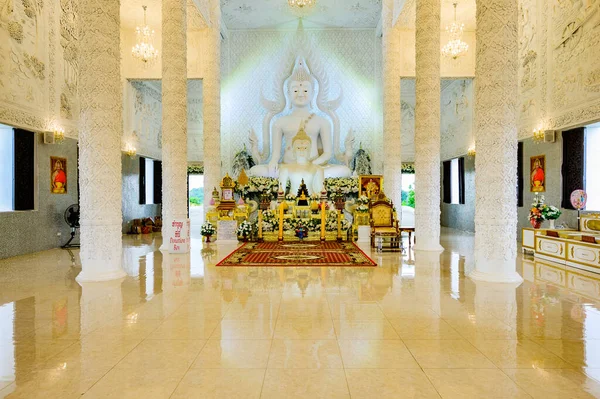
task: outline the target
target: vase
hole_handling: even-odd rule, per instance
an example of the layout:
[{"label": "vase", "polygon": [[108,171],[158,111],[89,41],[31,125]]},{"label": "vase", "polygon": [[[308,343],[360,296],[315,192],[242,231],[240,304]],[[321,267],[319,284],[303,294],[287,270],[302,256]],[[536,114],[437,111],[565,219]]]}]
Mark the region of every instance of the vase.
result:
[{"label": "vase", "polygon": [[553,219],[551,219],[549,220],[550,224],[549,229],[555,229],[555,220]]},{"label": "vase", "polygon": [[206,238],[206,243],[210,243],[211,241],[211,235],[207,235],[205,236]]},{"label": "vase", "polygon": [[539,229],[541,226],[541,221],[540,221],[536,219],[530,219],[530,222],[533,228],[535,229]]}]

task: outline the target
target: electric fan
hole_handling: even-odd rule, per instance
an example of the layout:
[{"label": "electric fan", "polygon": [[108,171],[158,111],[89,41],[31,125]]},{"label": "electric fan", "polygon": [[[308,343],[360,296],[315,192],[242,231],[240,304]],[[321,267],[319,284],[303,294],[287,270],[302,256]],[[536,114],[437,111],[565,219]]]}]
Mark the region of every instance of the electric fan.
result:
[{"label": "electric fan", "polygon": [[69,225],[71,229],[70,238],[65,245],[61,246],[64,248],[79,247],[79,244],[70,244],[74,238],[76,234],[77,229],[80,227],[79,223],[80,213],[78,204],[74,204],[69,206],[66,210],[64,214],[64,218],[65,222]]}]

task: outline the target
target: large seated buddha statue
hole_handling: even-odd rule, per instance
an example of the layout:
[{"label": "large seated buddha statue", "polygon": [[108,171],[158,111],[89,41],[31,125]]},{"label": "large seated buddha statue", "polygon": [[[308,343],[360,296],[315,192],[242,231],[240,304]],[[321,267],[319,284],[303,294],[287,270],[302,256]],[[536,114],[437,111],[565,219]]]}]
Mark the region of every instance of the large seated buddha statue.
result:
[{"label": "large seated buddha statue", "polygon": [[292,140],[290,152],[294,158],[292,162],[281,164],[279,168],[279,181],[285,187],[289,179],[292,192],[302,187],[307,188],[316,194],[323,185],[324,177],[323,167],[309,161],[309,157],[312,146],[312,141],[305,131],[304,122],[301,122],[300,128]]},{"label": "large seated buddha statue", "polygon": [[[317,166],[322,170],[324,178],[331,177],[349,177],[352,173],[348,166],[353,154],[352,144],[355,139],[351,130],[346,137],[344,154],[339,148],[339,125],[335,112],[341,101],[341,97],[332,101],[324,101],[321,91],[328,92],[326,87],[321,86],[321,81],[311,74],[303,57],[298,57],[291,74],[284,82],[280,91],[284,92],[283,87],[287,87],[285,99],[273,101],[262,99],[263,105],[268,111],[263,124],[263,154],[258,150],[258,138],[254,132],[250,131],[250,146],[252,155],[257,165],[250,170],[250,175],[280,178],[282,181],[281,170],[286,170],[285,179],[289,178],[292,182],[292,191],[297,190],[293,182],[299,181]],[[294,149],[294,139],[299,132],[299,125],[303,128],[304,134],[309,140],[303,140],[309,144],[306,163],[299,163],[296,154],[298,149]],[[318,86],[320,94],[315,97],[315,86]],[[284,168],[284,165],[293,165],[293,168]],[[331,161],[337,159],[337,164]],[[272,122],[275,116],[279,116]],[[323,109],[319,108],[320,103]]]}]

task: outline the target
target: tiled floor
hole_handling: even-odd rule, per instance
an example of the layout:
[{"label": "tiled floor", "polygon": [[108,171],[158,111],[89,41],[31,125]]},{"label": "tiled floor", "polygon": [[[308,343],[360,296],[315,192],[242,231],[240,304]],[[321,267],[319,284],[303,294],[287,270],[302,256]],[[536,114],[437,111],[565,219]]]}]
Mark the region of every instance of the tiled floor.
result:
[{"label": "tiled floor", "polygon": [[527,280],[519,286],[476,283],[465,277],[472,256],[473,236],[444,229],[442,243],[446,250],[439,258],[421,254],[373,253],[378,268],[216,268],[214,264],[234,249],[230,246],[206,245],[195,239],[190,256],[175,256],[156,252],[159,242],[151,237],[125,237],[124,268],[129,276],[121,281],[78,285],[74,280],[79,271],[76,250],[73,263],[68,251],[56,250],[0,261],[0,397],[15,398],[215,398],[539,398],[600,398],[600,276],[526,258],[518,260],[518,269]]}]

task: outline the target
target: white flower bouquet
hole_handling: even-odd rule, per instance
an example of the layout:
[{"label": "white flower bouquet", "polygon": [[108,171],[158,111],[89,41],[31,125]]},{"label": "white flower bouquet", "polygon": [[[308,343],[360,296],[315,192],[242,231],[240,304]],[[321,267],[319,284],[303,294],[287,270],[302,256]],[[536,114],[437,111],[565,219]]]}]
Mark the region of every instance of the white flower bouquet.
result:
[{"label": "white flower bouquet", "polygon": [[360,204],[355,208],[356,212],[361,213],[365,213],[369,212],[369,208],[368,205],[362,204]]},{"label": "white flower bouquet", "polygon": [[208,221],[201,226],[201,235],[204,236],[211,236],[215,234],[216,232],[216,228]]},{"label": "white flower bouquet", "polygon": [[559,208],[556,207],[551,205],[543,205],[542,208],[542,214],[545,220],[555,220],[559,218],[562,213]]},{"label": "white flower bouquet", "polygon": [[252,231],[252,224],[247,221],[243,221],[239,226],[237,230],[237,235],[246,238],[251,235]]}]

